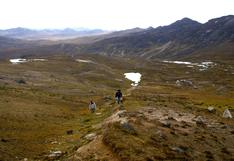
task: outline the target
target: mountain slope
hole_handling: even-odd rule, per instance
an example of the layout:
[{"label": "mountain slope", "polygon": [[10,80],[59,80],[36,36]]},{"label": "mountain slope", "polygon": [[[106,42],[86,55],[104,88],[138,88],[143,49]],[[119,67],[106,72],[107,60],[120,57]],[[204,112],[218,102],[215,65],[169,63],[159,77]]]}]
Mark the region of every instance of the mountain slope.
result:
[{"label": "mountain slope", "polygon": [[231,46],[234,41],[234,16],[224,16],[224,17],[213,19],[204,24],[201,24],[197,22],[187,18],[177,21],[168,26],[159,27],[154,29],[148,29],[132,34],[119,37],[108,38],[94,43],[93,44],[85,45],[81,48],[80,52],[85,53],[99,53],[111,55],[131,55],[138,56],[140,55],[145,58],[181,58],[189,54],[193,56],[193,52],[201,50],[205,48],[212,48],[227,42],[229,42]]}]

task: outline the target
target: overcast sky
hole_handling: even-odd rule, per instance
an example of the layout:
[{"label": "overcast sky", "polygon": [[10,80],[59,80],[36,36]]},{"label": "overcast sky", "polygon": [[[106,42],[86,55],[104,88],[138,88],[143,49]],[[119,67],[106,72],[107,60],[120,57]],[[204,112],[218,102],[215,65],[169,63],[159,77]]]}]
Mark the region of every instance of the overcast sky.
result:
[{"label": "overcast sky", "polygon": [[0,0],[0,28],[3,29],[17,27],[23,27],[39,29],[44,28],[57,28],[76,27],[99,28],[109,30],[118,30],[137,27],[147,28],[147,27],[151,26],[155,27],[163,25],[167,25],[177,20],[187,17],[203,23],[210,19],[226,15],[234,14],[234,0]]}]

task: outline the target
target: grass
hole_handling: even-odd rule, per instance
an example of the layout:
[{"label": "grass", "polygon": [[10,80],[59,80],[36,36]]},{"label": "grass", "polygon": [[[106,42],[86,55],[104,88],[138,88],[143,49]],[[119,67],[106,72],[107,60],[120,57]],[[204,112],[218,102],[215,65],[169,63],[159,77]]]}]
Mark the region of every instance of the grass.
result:
[{"label": "grass", "polygon": [[[81,145],[86,143],[84,136],[89,133],[100,130],[92,126],[100,123],[113,112],[114,93],[118,89],[122,89],[125,95],[130,87],[130,81],[124,79],[123,73],[128,72],[140,72],[142,75],[142,80],[139,87],[132,91],[130,96],[125,97],[124,106],[128,111],[134,111],[146,106],[172,106],[184,108],[206,108],[211,105],[217,107],[221,112],[225,107],[234,108],[234,82],[233,75],[227,73],[222,69],[234,65],[229,62],[224,62],[205,72],[201,72],[197,69],[192,69],[179,65],[163,63],[159,61],[154,62],[139,60],[135,58],[119,58],[96,55],[84,55],[80,58],[92,60],[96,64],[88,63],[78,63],[73,58],[64,56],[44,57],[50,61],[40,62],[31,62],[23,64],[13,65],[6,61],[0,61],[0,139],[6,140],[6,142],[0,141],[0,160],[7,160],[28,158],[31,159],[39,159],[44,158],[52,151],[61,150],[70,154]],[[174,82],[178,79],[190,79],[198,88],[196,89],[189,87],[177,87]],[[103,113],[99,116],[93,115],[87,109],[88,104],[91,99],[95,101],[98,107],[98,112]],[[133,136],[125,136],[132,137],[133,140],[129,139],[129,144],[137,145],[135,151],[141,150],[142,143],[140,139]],[[74,130],[73,135],[66,135],[66,130]],[[123,156],[127,156],[132,155],[130,148]],[[111,96],[113,100],[106,100],[105,96]],[[24,80],[26,83],[18,83],[17,80]],[[113,125],[112,129],[119,128],[118,125]],[[124,132],[120,131],[120,135],[125,137]],[[217,88],[224,86],[220,92]],[[116,148],[125,148],[120,145]]]}]

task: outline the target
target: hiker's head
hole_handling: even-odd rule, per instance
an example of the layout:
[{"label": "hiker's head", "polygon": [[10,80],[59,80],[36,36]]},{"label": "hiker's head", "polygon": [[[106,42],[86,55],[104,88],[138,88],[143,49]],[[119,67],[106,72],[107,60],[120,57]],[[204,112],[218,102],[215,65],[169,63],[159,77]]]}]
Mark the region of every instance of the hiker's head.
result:
[{"label": "hiker's head", "polygon": [[93,104],[93,101],[91,99],[90,103]]},{"label": "hiker's head", "polygon": [[121,92],[121,90],[119,89],[116,91]]}]

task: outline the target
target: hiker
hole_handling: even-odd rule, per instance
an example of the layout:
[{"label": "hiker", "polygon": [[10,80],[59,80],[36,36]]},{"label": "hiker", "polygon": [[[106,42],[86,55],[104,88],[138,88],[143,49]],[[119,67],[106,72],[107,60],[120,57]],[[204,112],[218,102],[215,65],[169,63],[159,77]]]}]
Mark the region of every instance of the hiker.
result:
[{"label": "hiker", "polygon": [[93,103],[92,99],[89,104],[89,109],[93,114],[96,110],[96,105],[94,101]]},{"label": "hiker", "polygon": [[116,102],[119,104],[121,101],[121,104],[123,100],[122,95],[122,94],[121,90],[117,90],[116,94],[115,95]]}]

